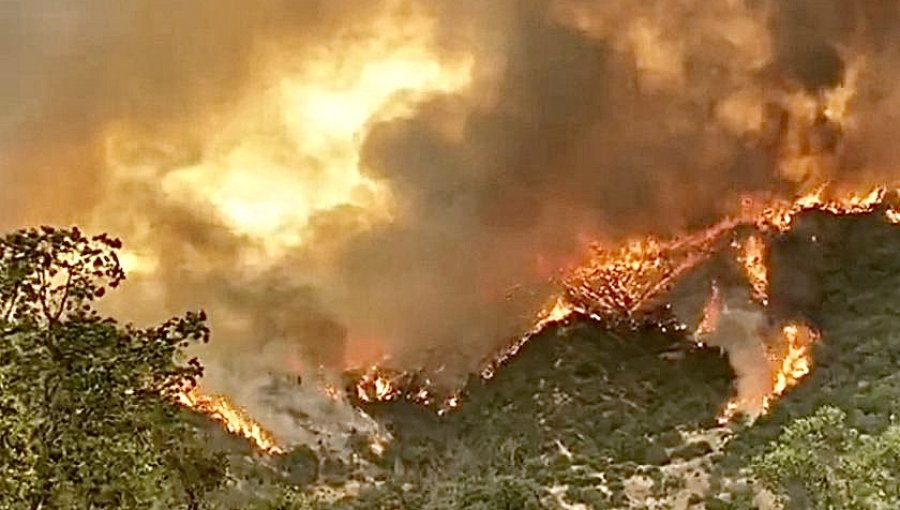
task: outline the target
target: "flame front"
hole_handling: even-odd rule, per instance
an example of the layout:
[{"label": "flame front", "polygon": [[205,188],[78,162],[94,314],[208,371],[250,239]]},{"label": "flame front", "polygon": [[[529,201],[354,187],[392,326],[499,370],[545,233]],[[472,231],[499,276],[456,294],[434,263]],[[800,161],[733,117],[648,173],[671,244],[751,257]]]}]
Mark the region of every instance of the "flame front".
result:
[{"label": "flame front", "polygon": [[882,185],[876,186],[865,192],[850,192],[831,198],[826,198],[828,182],[805,194],[801,195],[790,202],[777,200],[765,205],[755,218],[756,227],[763,231],[768,231],[772,230],[783,233],[788,232],[792,227],[793,221],[801,212],[817,210],[841,216],[846,215],[855,215],[871,213],[885,202],[887,194],[887,187]]},{"label": "flame front", "polygon": [[735,220],[728,218],[712,226],[693,234],[666,240],[650,237],[628,241],[621,248],[609,250],[595,247],[592,256],[581,266],[575,269],[564,283],[568,299],[579,309],[596,319],[615,323],[623,321],[633,323],[640,320],[640,315],[652,303],[667,292],[671,286],[680,276],[715,253],[718,242],[739,224]]},{"label": "flame front", "polygon": [[[887,187],[877,186],[864,193],[850,193],[826,199],[827,186],[823,185],[790,201],[774,200],[763,202],[744,200],[741,214],[726,218],[698,232],[667,239],[648,237],[628,241],[618,248],[593,247],[589,258],[570,272],[562,281],[563,293],[550,300],[537,314],[532,326],[485,362],[480,372],[482,379],[492,379],[499,368],[511,361],[531,339],[547,327],[564,322],[577,313],[611,326],[626,325],[655,324],[665,331],[667,327],[654,312],[666,308],[664,298],[675,282],[687,272],[728,246],[727,237],[738,237],[729,245],[737,250],[736,259],[749,284],[753,300],[766,307],[769,301],[769,275],[766,235],[791,231],[795,217],[805,211],[820,211],[839,216],[871,213],[886,203]],[[779,338],[774,342],[769,356],[773,363],[771,389],[761,397],[738,397],[727,402],[719,418],[720,423],[726,423],[738,412],[765,413],[777,399],[802,379],[812,368],[811,347],[821,336],[810,327],[800,323],[789,323],[782,328]],[[373,366],[356,382],[356,395],[362,402],[382,402],[402,399],[426,405],[434,403],[434,393],[429,382],[420,385],[412,374]],[[711,293],[692,339],[700,345],[704,345],[703,338],[715,331],[723,305],[718,283],[712,282]],[[457,392],[445,400],[438,412],[443,414],[460,406],[462,395]],[[900,222],[900,215],[893,209],[886,209],[885,218],[894,223]],[[755,229],[751,234],[742,233],[745,228]],[[685,326],[677,323],[676,329],[683,330]]]},{"label": "flame front", "polygon": [[887,221],[893,224],[900,224],[900,210],[896,209],[889,209],[885,211],[885,217]]},{"label": "flame front", "polygon": [[[886,186],[876,186],[862,193],[828,194],[828,185],[823,185],[790,201],[776,199],[760,202],[745,198],[741,214],[726,218],[699,232],[669,239],[650,237],[628,241],[616,249],[594,248],[591,257],[564,280],[565,299],[559,298],[550,310],[564,311],[558,317],[566,317],[576,312],[607,324],[635,324],[645,319],[658,320],[652,314],[645,317],[643,313],[663,308],[661,300],[680,276],[721,250],[723,239],[730,235],[740,238],[731,245],[738,250],[736,258],[750,286],[751,297],[763,306],[769,303],[769,275],[766,233],[789,233],[797,216],[804,211],[819,211],[838,216],[869,214],[884,206],[888,197]],[[738,397],[727,402],[719,420],[725,424],[738,412],[765,413],[778,398],[795,385],[812,370],[811,345],[820,339],[820,334],[804,323],[788,323],[770,348],[770,358],[773,364],[770,390],[764,396]],[[492,378],[496,369],[517,354],[532,336],[554,321],[545,319],[555,314],[541,311],[534,328],[503,351],[482,370],[482,378]],[[712,290],[693,338],[698,344],[703,345],[703,337],[715,331],[723,306],[718,285],[713,281]],[[900,215],[896,209],[887,208],[884,215],[892,223],[900,223]],[[738,233],[748,227],[757,231],[748,235]]]},{"label": "flame front", "polygon": [[233,403],[227,397],[219,395],[208,395],[201,392],[195,387],[180,390],[175,395],[175,399],[178,404],[202,414],[219,423],[230,433],[247,439],[260,451],[270,454],[281,454],[285,451],[278,445],[271,433],[245,411]]},{"label": "flame front", "polygon": [[784,326],[781,331],[782,344],[786,350],[781,360],[780,366],[775,375],[772,395],[776,397],[783,395],[786,390],[798,384],[800,380],[810,372],[812,366],[811,355],[811,345],[819,340],[820,335],[808,325],[799,323],[791,323]]},{"label": "flame front", "polygon": [[766,264],[766,252],[767,248],[764,239],[759,235],[750,235],[742,242],[736,244],[739,251],[737,259],[741,266],[750,285],[752,298],[764,306],[768,304],[769,281],[768,268]]},{"label": "flame front", "polygon": [[704,345],[702,338],[714,332],[717,328],[722,306],[720,293],[718,284],[714,281],[711,286],[711,290],[710,295],[704,307],[701,320],[696,329],[694,335],[694,339],[700,346]]},{"label": "flame front", "polygon": [[755,400],[737,397],[729,401],[718,418],[719,424],[726,424],[739,412],[759,413],[764,414],[770,410],[773,403],[790,389],[800,383],[812,370],[812,345],[821,340],[821,335],[809,325],[797,322],[789,322],[781,327],[777,338],[769,348],[769,357],[771,364],[772,373],[770,390],[764,395]]}]

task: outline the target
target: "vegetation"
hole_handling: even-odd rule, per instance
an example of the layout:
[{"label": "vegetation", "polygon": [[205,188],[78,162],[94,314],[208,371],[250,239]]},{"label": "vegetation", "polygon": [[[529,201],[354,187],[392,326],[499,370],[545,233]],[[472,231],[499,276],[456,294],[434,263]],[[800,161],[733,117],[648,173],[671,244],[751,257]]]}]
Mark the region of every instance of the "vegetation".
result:
[{"label": "vegetation", "polygon": [[[808,217],[774,248],[772,311],[800,312],[824,334],[814,353],[814,372],[755,424],[735,425],[726,446],[714,436],[716,414],[729,395],[732,373],[722,353],[696,347],[678,334],[644,331],[609,332],[578,321],[539,335],[489,383],[471,380],[460,409],[442,417],[403,401],[368,406],[364,410],[391,429],[395,439],[382,456],[375,456],[362,441],[357,452],[373,469],[361,474],[301,448],[270,461],[209,437],[215,427],[176,408],[166,397],[168,387],[201,376],[202,368],[182,352],[189,344],[206,341],[209,333],[202,313],[191,313],[146,330],[122,325],[97,313],[93,303],[125,278],[114,254],[119,242],[101,235],[90,239],[77,230],[31,229],[0,237],[0,437],[5,455],[0,457],[0,508],[207,508],[219,510],[506,509],[561,509],[582,503],[586,509],[674,507],[676,501],[694,508],[746,510],[763,507],[766,492],[778,509],[872,509],[900,507],[900,422],[900,379],[895,368],[900,356],[900,241],[897,230],[870,218],[828,219]],[[808,270],[801,275],[793,268],[799,259]]]},{"label": "vegetation", "polygon": [[0,239],[0,437],[4,454],[0,459],[0,508],[202,508],[206,494],[224,483],[225,468],[216,454],[208,452],[197,432],[179,417],[177,409],[159,397],[172,384],[200,376],[200,366],[193,360],[183,365],[177,363],[181,349],[191,342],[206,340],[208,333],[201,314],[189,314],[152,329],[139,330],[100,316],[91,303],[125,278],[114,253],[119,242],[103,236],[88,238],[78,231],[43,228],[17,232]]},{"label": "vegetation", "polygon": [[846,414],[837,408],[826,406],[810,417],[800,419],[789,425],[769,452],[755,460],[753,470],[760,479],[788,497],[789,508],[830,508],[853,509],[890,508],[900,502],[900,482],[896,470],[900,463],[900,425],[894,423],[877,436],[869,436],[852,427],[848,427]]}]

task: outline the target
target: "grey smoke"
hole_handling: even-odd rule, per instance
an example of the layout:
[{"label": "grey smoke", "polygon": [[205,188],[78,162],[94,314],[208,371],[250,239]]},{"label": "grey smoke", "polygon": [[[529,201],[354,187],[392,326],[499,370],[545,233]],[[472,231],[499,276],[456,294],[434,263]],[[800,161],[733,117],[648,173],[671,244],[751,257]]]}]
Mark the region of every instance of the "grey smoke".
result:
[{"label": "grey smoke", "polygon": [[[388,185],[408,210],[405,221],[361,229],[358,211],[347,207],[321,212],[311,219],[310,234],[316,245],[330,245],[328,278],[318,275],[308,248],[299,248],[263,271],[246,266],[242,253],[253,241],[231,231],[210,209],[170,204],[155,184],[172,169],[200,161],[203,138],[217,127],[209,119],[233,105],[251,89],[262,47],[286,47],[299,58],[366,32],[383,3],[268,0],[249,7],[239,0],[134,0],[112,4],[95,0],[26,0],[0,3],[0,201],[0,226],[6,229],[33,223],[101,222],[116,234],[152,243],[161,259],[157,274],[133,277],[111,306],[126,319],[147,322],[190,308],[205,307],[212,318],[215,339],[204,354],[217,387],[238,389],[244,376],[265,366],[274,373],[294,370],[287,361],[300,358],[306,372],[320,365],[339,366],[349,338],[374,338],[384,343],[395,364],[405,367],[425,365],[460,375],[525,327],[549,291],[548,275],[535,270],[539,255],[550,261],[576,260],[586,238],[618,239],[634,233],[671,233],[706,224],[724,212],[743,191],[791,191],[774,169],[783,133],[778,95],[799,86],[813,95],[842,81],[851,56],[864,56],[867,72],[852,107],[861,120],[839,134],[838,177],[850,180],[895,180],[899,167],[891,113],[900,107],[897,89],[898,2],[669,0],[596,2],[587,0],[414,2],[435,19],[440,52],[474,57],[472,89],[461,94],[436,94],[421,101],[412,115],[371,126],[362,146],[362,172]],[[166,142],[133,149],[127,156],[136,162],[157,161],[149,176],[124,184],[107,179],[102,135],[112,123]],[[747,127],[748,115],[730,115],[733,104],[759,109],[760,125]],[[462,118],[458,137],[444,136],[446,121]],[[414,3],[397,2],[396,17]]]}]

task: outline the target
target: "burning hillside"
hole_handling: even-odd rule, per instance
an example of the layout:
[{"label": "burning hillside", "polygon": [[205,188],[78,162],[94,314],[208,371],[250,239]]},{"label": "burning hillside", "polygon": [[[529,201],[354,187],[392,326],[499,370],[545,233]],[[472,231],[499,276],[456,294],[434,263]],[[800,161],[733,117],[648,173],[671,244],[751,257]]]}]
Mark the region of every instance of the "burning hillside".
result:
[{"label": "burning hillside", "polygon": [[[803,214],[878,215],[897,224],[898,159],[893,138],[897,36],[889,28],[898,17],[891,2],[689,1],[591,2],[584,0],[417,2],[267,2],[250,12],[234,0],[186,2],[138,0],[132,8],[111,10],[98,1],[71,10],[39,1],[14,9],[10,40],[22,40],[6,74],[16,77],[2,140],[0,224],[76,222],[123,238],[129,282],[108,304],[110,311],[139,324],[201,306],[209,312],[217,341],[196,350],[207,369],[203,388],[234,401],[185,392],[180,403],[207,414],[266,450],[291,446],[273,442],[248,415],[265,423],[280,440],[296,432],[300,411],[273,397],[272,380],[304,380],[298,392],[323,393],[326,401],[343,403],[338,374],[356,369],[349,396],[361,402],[411,400],[445,413],[464,405],[464,383],[471,373],[491,380],[548,326],[587,318],[610,328],[657,329],[727,350],[741,381],[728,407],[756,416],[810,370],[809,349],[819,335],[804,319],[772,305],[770,243],[790,233]],[[712,293],[705,314],[684,311],[672,291],[724,256],[743,274],[746,297],[720,277],[702,283]],[[732,329],[751,347],[736,345]]]},{"label": "burning hillside", "polygon": [[256,448],[265,453],[272,454],[280,454],[285,451],[278,446],[272,434],[243,410],[238,407],[225,396],[204,394],[195,387],[178,391],[175,398],[178,404],[202,414],[219,423],[230,433],[248,440]]},{"label": "burning hillside", "polygon": [[[736,249],[735,262],[742,269],[753,300],[765,307],[769,302],[766,236],[788,233],[797,215],[806,211],[820,211],[837,216],[890,212],[886,200],[891,203],[900,199],[900,193],[888,196],[883,186],[861,195],[851,193],[842,198],[822,199],[825,189],[821,187],[813,193],[799,197],[793,202],[779,202],[762,208],[760,212],[724,220],[698,233],[665,240],[650,238],[630,242],[621,248],[610,250],[595,247],[590,258],[561,280],[565,294],[554,299],[538,314],[534,327],[487,362],[480,372],[483,379],[491,379],[499,368],[512,360],[530,338],[549,326],[565,321],[574,315],[590,318],[609,328],[646,326],[683,331],[689,329],[681,319],[671,314],[667,294],[682,275],[730,246]],[[787,323],[766,342],[770,367],[770,384],[760,393],[737,396],[726,404],[720,419],[724,424],[738,411],[754,416],[767,411],[778,397],[798,383],[811,370],[811,345],[819,339],[819,333],[805,323]],[[355,391],[362,402],[383,402],[403,399],[429,406],[436,401],[430,381],[407,373],[391,371],[372,366],[356,383]],[[701,346],[705,338],[715,333],[723,305],[717,283],[713,280],[711,294],[693,334]],[[761,329],[750,334],[762,336],[766,333]],[[452,398],[454,409],[458,404],[458,396]]]}]

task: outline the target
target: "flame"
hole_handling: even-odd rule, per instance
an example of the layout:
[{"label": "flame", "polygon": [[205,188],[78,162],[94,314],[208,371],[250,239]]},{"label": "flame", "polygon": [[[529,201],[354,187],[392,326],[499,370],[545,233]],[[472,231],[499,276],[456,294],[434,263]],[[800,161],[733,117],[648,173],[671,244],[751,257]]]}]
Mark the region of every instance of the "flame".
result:
[{"label": "flame", "polygon": [[397,395],[397,386],[388,373],[376,366],[372,366],[362,377],[356,387],[358,397],[361,401],[368,402],[379,402],[393,400]]},{"label": "flame", "polygon": [[415,373],[400,371],[396,371],[373,365],[368,368],[357,380],[353,388],[357,400],[366,403],[381,403],[399,401],[405,401],[424,406],[433,408],[440,416],[460,407],[463,398],[460,390],[454,391],[442,400],[437,397],[438,392],[429,378],[422,379]]},{"label": "flame", "polygon": [[271,433],[242,409],[237,406],[226,397],[219,395],[208,395],[201,392],[195,387],[180,390],[175,395],[175,400],[178,404],[202,414],[214,421],[219,422],[229,433],[246,438],[260,451],[270,454],[281,454],[285,451],[278,445]]},{"label": "flame", "polygon": [[893,224],[900,224],[900,210],[891,208],[885,211],[885,217],[887,221]]},{"label": "flame", "polygon": [[782,327],[781,335],[782,343],[786,349],[774,378],[774,386],[771,394],[776,397],[783,395],[786,390],[794,386],[811,371],[812,366],[811,353],[811,346],[820,339],[820,335],[808,325],[800,323],[790,323]]},{"label": "flame", "polygon": [[696,329],[694,334],[694,338],[700,347],[704,345],[701,338],[714,332],[717,328],[722,306],[719,285],[714,281],[712,282],[710,295],[704,307],[701,320]]},{"label": "flame", "polygon": [[[480,372],[481,377],[486,380],[493,378],[498,368],[514,358],[533,336],[538,334],[548,326],[566,321],[576,313],[581,312],[578,308],[569,302],[565,296],[557,296],[538,314],[535,323],[527,333],[517,338],[485,363]],[[454,403],[450,408],[458,408],[458,398]]]},{"label": "flame", "polygon": [[740,264],[751,287],[751,294],[753,299],[765,306],[768,304],[768,293],[769,283],[768,268],[766,264],[766,253],[767,247],[765,242],[761,236],[757,235],[750,235],[742,242],[737,244],[738,254],[737,259]]},{"label": "flame", "polygon": [[369,403],[405,400],[427,406],[432,403],[431,381],[427,379],[421,381],[416,373],[392,370],[376,365],[372,365],[359,377],[354,386],[355,397],[362,402]]},{"label": "flame", "polygon": [[821,335],[809,325],[796,322],[790,322],[783,325],[779,332],[779,336],[770,349],[769,357],[772,363],[771,389],[760,397],[739,397],[729,400],[717,420],[719,424],[724,425],[733,419],[737,412],[742,411],[754,416],[767,413],[776,400],[785,394],[788,390],[801,382],[812,370],[812,345],[821,339]]},{"label": "flame", "polygon": [[459,408],[462,402],[462,397],[460,393],[456,392],[448,397],[438,411],[438,415],[442,416],[446,414]]},{"label": "flame", "polygon": [[577,268],[564,283],[568,299],[579,309],[595,319],[610,322],[637,322],[640,314],[659,297],[667,292],[676,279],[715,253],[718,241],[739,224],[734,220],[727,218],[707,228],[693,234],[666,240],[650,237],[628,241],[621,248],[609,250],[594,246],[594,252],[585,264]]},{"label": "flame", "polygon": [[762,209],[755,221],[756,227],[762,231],[773,230],[782,233],[789,231],[796,216],[802,212],[816,210],[830,213],[836,215],[855,215],[871,213],[879,206],[884,203],[887,193],[887,187],[882,185],[876,186],[865,192],[852,192],[841,195],[835,198],[826,198],[828,182],[803,195],[790,202],[777,200]]},{"label": "flame", "polygon": [[551,308],[547,312],[542,312],[534,329],[536,331],[542,330],[546,325],[563,321],[570,317],[576,311],[575,308],[562,297],[560,296],[555,299]]},{"label": "flame", "polygon": [[[486,361],[480,372],[481,379],[491,380],[500,368],[514,358],[531,339],[549,326],[563,322],[577,314],[614,326],[624,324],[633,326],[648,323],[666,331],[669,326],[655,311],[668,309],[662,299],[679,277],[728,246],[723,240],[745,228],[754,228],[758,231],[730,244],[738,250],[737,258],[750,284],[752,297],[765,307],[768,303],[769,271],[767,264],[767,244],[763,234],[789,232],[796,216],[805,211],[817,210],[839,216],[872,213],[886,201],[887,187],[877,186],[863,193],[854,192],[828,197],[828,185],[823,185],[792,200],[770,200],[762,203],[745,197],[741,214],[727,217],[697,232],[666,239],[651,236],[628,240],[619,247],[605,248],[595,245],[586,261],[573,269],[562,280],[563,293],[555,297],[537,313],[532,327]],[[774,347],[771,389],[762,397],[740,397],[728,401],[719,418],[720,423],[726,423],[739,411],[759,414],[767,412],[775,400],[800,381],[811,369],[810,346],[821,337],[809,325],[790,323],[783,327]],[[373,365],[356,382],[356,396],[362,402],[381,402],[403,399],[429,406],[436,401],[430,383],[418,384],[414,374],[392,371]],[[702,346],[702,337],[715,331],[723,305],[718,284],[712,281],[711,293],[693,338]],[[443,414],[462,405],[461,395],[458,391],[446,399],[437,412]],[[893,208],[884,213],[889,222],[898,215]],[[674,329],[683,331],[687,326],[676,324]]]}]

